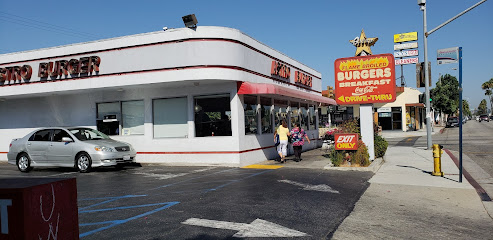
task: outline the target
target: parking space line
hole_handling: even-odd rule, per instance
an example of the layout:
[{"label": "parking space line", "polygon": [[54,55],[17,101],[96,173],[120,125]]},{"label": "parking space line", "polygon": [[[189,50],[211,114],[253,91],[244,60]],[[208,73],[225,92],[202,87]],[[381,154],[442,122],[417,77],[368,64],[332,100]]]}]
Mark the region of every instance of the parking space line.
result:
[{"label": "parking space line", "polygon": [[79,199],[79,201],[89,200],[93,200],[110,199],[106,201],[105,201],[95,204],[86,207],[78,208],[79,212],[81,212],[81,210],[83,210],[97,206],[105,204],[111,202],[121,199],[126,198],[139,197],[143,197],[148,195],[124,195],[126,196],[114,197],[104,198],[94,199],[96,198],[90,199]]},{"label": "parking space line", "polygon": [[110,224],[107,226],[103,226],[103,227],[80,234],[79,233],[79,238],[80,238],[105,230],[136,219],[155,213],[168,208],[177,204],[181,202],[166,202],[164,203],[159,203],[162,204],[166,204],[165,206],[146,212],[126,219],[120,220],[106,221],[102,222],[88,223],[82,223],[78,225],[81,226],[88,226],[101,225]]}]

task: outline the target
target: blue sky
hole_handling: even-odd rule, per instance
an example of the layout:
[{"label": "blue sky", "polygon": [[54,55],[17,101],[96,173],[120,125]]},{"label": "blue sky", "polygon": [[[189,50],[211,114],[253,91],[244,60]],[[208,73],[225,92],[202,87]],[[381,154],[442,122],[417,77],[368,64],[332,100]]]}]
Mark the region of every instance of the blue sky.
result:
[{"label": "blue sky", "polygon": [[[393,34],[418,31],[420,60],[424,61],[423,40],[423,19],[416,0],[324,1],[293,1],[289,0],[277,1],[254,0],[244,1],[145,1],[99,1],[89,0],[81,1],[30,0],[26,1],[0,1],[0,54],[62,45],[161,30],[165,26],[172,28],[183,28],[182,16],[193,13],[197,16],[199,26],[224,26],[238,29],[256,39],[321,72],[323,77],[321,86],[334,85],[334,61],[338,58],[354,56],[355,48],[349,42],[364,29],[367,37],[379,37],[378,41],[372,49],[374,54],[393,53]],[[460,46],[463,48],[463,97],[470,102],[471,108],[477,108],[481,99],[487,99],[480,85],[493,77],[493,62],[489,56],[493,51],[493,1],[488,1],[429,36],[428,41],[429,59],[432,63],[433,88],[440,73],[458,76],[458,71],[451,68],[458,68],[458,64],[436,65],[436,53],[438,49]],[[464,10],[480,0],[427,0],[428,31]],[[415,87],[415,65],[405,65],[404,71],[407,87]],[[400,66],[395,73],[400,76]]]}]

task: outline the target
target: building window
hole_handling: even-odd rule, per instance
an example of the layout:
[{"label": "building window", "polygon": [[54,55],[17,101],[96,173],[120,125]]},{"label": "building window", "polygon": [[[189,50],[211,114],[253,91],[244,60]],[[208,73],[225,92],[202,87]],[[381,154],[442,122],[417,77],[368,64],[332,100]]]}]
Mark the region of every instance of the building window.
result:
[{"label": "building window", "polygon": [[272,103],[270,98],[261,98],[260,101],[261,107],[260,109],[261,119],[262,133],[273,133],[272,120],[272,113],[271,111],[272,107]]},{"label": "building window", "polygon": [[244,111],[245,123],[245,134],[256,134],[258,125],[257,122],[257,97],[255,96],[249,95],[245,95],[244,98],[244,102],[243,107]]},{"label": "building window", "polygon": [[315,123],[316,125],[316,115],[314,106],[310,106],[309,109],[309,130],[315,130],[316,128]]},{"label": "building window", "polygon": [[195,137],[216,136],[232,136],[231,123],[231,110],[230,97],[228,93],[224,95],[200,96],[194,97],[195,126]]},{"label": "building window", "polygon": [[300,119],[301,125],[300,125],[302,129],[308,130],[308,123],[309,121],[308,116],[307,105],[301,105],[300,110]]},{"label": "building window", "polygon": [[291,114],[290,113],[291,128],[295,126],[292,124],[298,123],[296,124],[300,125],[300,112],[298,106],[300,105],[296,102],[291,102],[291,106],[290,110]]},{"label": "building window", "polygon": [[144,100],[139,100],[137,101],[128,101],[122,102],[122,135],[142,135],[145,133],[144,128]]},{"label": "building window", "polygon": [[274,102],[274,111],[275,129],[276,129],[282,124],[282,120],[285,120],[287,124],[288,123],[287,114],[287,101],[286,101],[275,99]]},{"label": "building window", "polygon": [[120,102],[112,102],[110,103],[97,103],[97,130],[107,135],[119,135],[120,121],[121,117],[120,116]]},{"label": "building window", "polygon": [[153,100],[153,134],[154,138],[163,138],[170,137],[181,138],[188,137],[188,106],[186,97],[180,97],[182,98],[158,99]]},{"label": "building window", "polygon": [[115,102],[105,103],[97,103],[97,130],[107,135],[140,135],[144,134],[144,100],[138,100],[136,101]]}]

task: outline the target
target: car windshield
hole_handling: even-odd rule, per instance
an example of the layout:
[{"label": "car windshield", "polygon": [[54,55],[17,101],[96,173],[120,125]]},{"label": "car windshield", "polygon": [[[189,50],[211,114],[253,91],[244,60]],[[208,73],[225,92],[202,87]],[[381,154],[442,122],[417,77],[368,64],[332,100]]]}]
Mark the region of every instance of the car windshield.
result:
[{"label": "car windshield", "polygon": [[93,140],[110,139],[108,136],[94,129],[86,128],[70,128],[72,129],[68,129],[78,140],[82,141]]},{"label": "car windshield", "polygon": [[458,119],[456,118],[450,118],[449,117],[448,122],[458,122]]}]

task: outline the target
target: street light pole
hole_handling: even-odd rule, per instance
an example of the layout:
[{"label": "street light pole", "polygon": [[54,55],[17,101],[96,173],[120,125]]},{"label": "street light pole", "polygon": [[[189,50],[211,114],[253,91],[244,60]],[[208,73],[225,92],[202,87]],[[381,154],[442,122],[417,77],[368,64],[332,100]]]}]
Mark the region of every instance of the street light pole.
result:
[{"label": "street light pole", "polygon": [[428,71],[429,73],[428,64],[428,59],[427,36],[427,30],[426,7],[426,0],[418,0],[418,5],[420,6],[420,10],[423,11],[423,18],[424,52],[424,58],[425,80],[425,93],[426,101],[425,99],[426,107],[426,118],[427,140],[427,149],[431,149],[432,147],[431,125],[430,106],[430,99],[429,80]]}]

